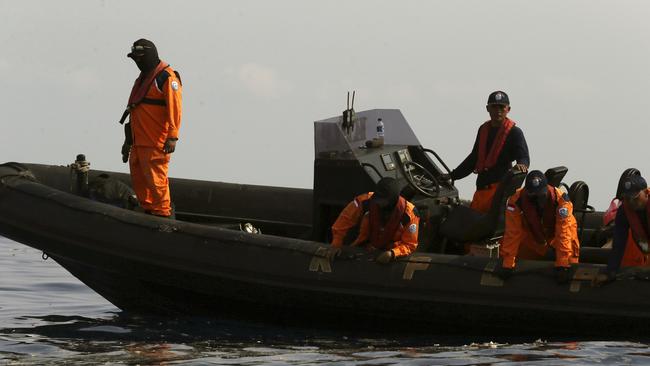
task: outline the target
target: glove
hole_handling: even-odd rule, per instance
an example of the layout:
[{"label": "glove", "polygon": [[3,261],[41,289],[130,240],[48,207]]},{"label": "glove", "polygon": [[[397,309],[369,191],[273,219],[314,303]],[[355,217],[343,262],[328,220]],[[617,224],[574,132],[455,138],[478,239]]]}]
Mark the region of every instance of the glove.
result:
[{"label": "glove", "polygon": [[389,263],[394,257],[395,256],[392,250],[382,252],[378,257],[377,255],[376,261],[380,263],[385,264]]},{"label": "glove", "polygon": [[496,271],[493,273],[502,280],[505,281],[509,279],[514,273],[514,268],[507,268],[501,267]]},{"label": "glove", "polygon": [[177,139],[175,138],[167,138],[164,144],[163,148],[163,152],[167,154],[173,153],[175,150],[176,143]]},{"label": "glove", "polygon": [[334,258],[340,255],[341,249],[340,247],[335,247],[331,246],[328,250],[326,254],[326,257],[330,262],[334,260]]},{"label": "glove", "polygon": [[123,163],[127,163],[129,158],[131,147],[131,145],[124,143],[122,146],[121,150],[122,158]]},{"label": "glove", "polygon": [[556,282],[559,284],[564,284],[570,281],[571,279],[571,274],[569,270],[569,267],[555,267],[555,274]]}]

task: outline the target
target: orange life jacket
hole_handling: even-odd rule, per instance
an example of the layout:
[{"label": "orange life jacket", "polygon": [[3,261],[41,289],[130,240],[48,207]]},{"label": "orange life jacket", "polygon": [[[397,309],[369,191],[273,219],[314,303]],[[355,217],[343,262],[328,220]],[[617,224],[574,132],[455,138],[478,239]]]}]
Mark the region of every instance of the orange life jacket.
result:
[{"label": "orange life jacket", "polygon": [[[137,147],[155,148],[162,151],[164,144],[168,138],[178,138],[182,111],[182,85],[175,71],[171,66],[166,66],[151,83],[142,101],[134,106],[129,106],[125,113],[130,116],[130,127],[133,139],[132,146]],[[136,81],[135,86],[142,85],[148,81],[144,80],[142,84]]]},{"label": "orange life jacket", "polygon": [[557,203],[557,199],[555,190],[552,186],[547,186],[546,204],[543,211],[543,215],[540,219],[537,207],[527,194],[521,194],[518,205],[522,210],[529,229],[538,244],[543,245],[550,239],[554,237],[555,231],[555,223],[556,221],[555,214]]},{"label": "orange life jacket", "polygon": [[369,210],[369,222],[370,228],[369,241],[371,245],[378,249],[391,249],[394,244],[393,239],[405,214],[406,206],[406,200],[401,196],[398,201],[398,202],[385,225],[382,225],[381,214],[381,209],[376,205],[370,205]]},{"label": "orange life jacket", "polygon": [[137,78],[131,91],[128,103],[129,108],[131,108],[139,103],[143,102],[148,91],[156,77],[166,68],[170,65],[164,62],[165,61],[160,61],[156,68],[146,75],[140,74],[141,75]]},{"label": "orange life jacket", "polygon": [[487,142],[490,129],[490,121],[485,122],[479,129],[479,133],[478,156],[474,172],[479,173],[487,170],[495,166],[499,156],[505,144],[506,139],[512,129],[515,125],[515,122],[507,118],[500,127],[493,141],[489,153],[487,150]]},{"label": "orange life jacket", "polygon": [[617,212],[620,207],[622,203],[622,201],[617,198],[613,198],[608,208],[605,212],[603,216],[603,225],[606,226],[613,222],[614,222],[615,218],[616,218]]}]

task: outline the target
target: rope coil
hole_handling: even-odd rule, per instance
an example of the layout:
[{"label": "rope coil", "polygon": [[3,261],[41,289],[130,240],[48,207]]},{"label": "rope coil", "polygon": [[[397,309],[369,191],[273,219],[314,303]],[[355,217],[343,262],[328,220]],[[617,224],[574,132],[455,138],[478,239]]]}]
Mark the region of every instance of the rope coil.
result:
[{"label": "rope coil", "polygon": [[71,171],[75,171],[79,173],[87,173],[90,169],[90,162],[83,160],[85,161],[75,161],[75,163],[70,164]]}]

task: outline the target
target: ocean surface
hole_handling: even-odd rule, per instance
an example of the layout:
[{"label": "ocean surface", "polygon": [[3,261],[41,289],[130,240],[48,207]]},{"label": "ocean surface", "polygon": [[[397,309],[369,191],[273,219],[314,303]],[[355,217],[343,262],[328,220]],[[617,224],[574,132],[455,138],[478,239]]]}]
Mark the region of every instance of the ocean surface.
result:
[{"label": "ocean surface", "polygon": [[373,333],[369,334],[316,329],[284,328],[272,325],[203,318],[154,318],[126,315],[84,285],[51,260],[43,260],[40,252],[0,236],[0,365],[285,365],[594,365],[650,365],[649,343],[622,339],[503,339],[439,334],[411,336]]}]

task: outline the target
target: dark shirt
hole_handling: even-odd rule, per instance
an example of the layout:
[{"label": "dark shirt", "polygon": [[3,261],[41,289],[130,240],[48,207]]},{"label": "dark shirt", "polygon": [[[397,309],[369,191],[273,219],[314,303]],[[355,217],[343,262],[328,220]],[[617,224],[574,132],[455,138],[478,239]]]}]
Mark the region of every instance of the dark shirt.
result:
[{"label": "dark shirt", "polygon": [[[510,131],[506,139],[505,143],[494,167],[479,173],[476,182],[477,188],[481,188],[494,183],[500,182],[505,175],[512,167],[512,161],[529,166],[530,162],[528,147],[522,130],[515,125]],[[467,176],[473,172],[476,166],[478,155],[479,133],[476,138],[472,151],[460,165],[449,174],[453,180],[458,180]],[[488,134],[487,145],[487,152],[489,152],[497,134],[499,127],[491,127]]]},{"label": "dark shirt", "polygon": [[[615,224],[613,238],[612,250],[609,257],[607,269],[609,272],[613,272],[619,269],[626,247],[630,225],[627,216],[623,207],[619,207],[615,220]],[[645,209],[643,209],[636,212],[643,226],[647,225],[647,213]],[[647,227],[645,231],[649,231]]]}]

